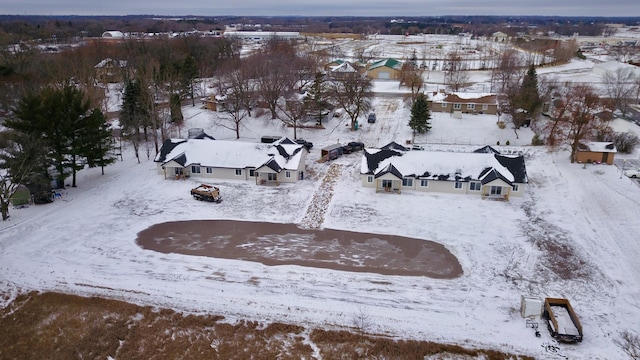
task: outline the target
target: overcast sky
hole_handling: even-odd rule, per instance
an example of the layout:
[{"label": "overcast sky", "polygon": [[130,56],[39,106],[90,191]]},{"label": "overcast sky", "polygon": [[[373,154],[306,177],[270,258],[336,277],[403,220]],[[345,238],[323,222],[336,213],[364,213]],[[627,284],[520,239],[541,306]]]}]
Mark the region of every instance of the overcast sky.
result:
[{"label": "overcast sky", "polygon": [[235,15],[271,16],[275,15],[330,16],[426,16],[449,15],[537,15],[562,16],[640,16],[640,2],[636,0],[545,0],[534,1],[514,0],[407,0],[403,1],[385,0],[226,0],[182,0],[178,1],[156,0],[23,0],[0,0],[0,14],[9,15],[134,15],[143,14],[179,16],[184,15],[200,15],[204,16]]}]

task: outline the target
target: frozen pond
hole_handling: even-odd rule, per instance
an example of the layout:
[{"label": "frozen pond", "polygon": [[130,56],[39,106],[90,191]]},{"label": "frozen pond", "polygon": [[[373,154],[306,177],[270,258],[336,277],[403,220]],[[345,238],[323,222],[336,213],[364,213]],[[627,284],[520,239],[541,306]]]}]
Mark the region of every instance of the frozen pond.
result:
[{"label": "frozen pond", "polygon": [[329,229],[319,230],[300,229],[295,224],[287,224],[222,220],[193,220],[156,224],[140,232],[137,239],[137,244],[145,249],[166,253],[172,253],[259,262],[268,266],[283,265],[294,265],[334,269],[343,271],[376,273],[386,275],[425,276],[435,278],[451,279],[461,276],[463,272],[458,260],[443,245],[430,241],[390,235],[371,234]]}]

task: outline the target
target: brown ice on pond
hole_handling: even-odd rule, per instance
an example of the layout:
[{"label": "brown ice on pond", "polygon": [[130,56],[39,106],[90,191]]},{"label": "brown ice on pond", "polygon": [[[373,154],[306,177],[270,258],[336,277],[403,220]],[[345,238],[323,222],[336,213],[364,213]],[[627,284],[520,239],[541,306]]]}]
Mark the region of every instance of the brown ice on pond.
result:
[{"label": "brown ice on pond", "polygon": [[443,245],[430,241],[398,236],[363,233],[331,229],[317,230],[302,229],[293,224],[236,221],[230,220],[192,220],[188,221],[167,222],[154,225],[138,233],[137,244],[145,249],[166,253],[172,253],[259,262],[268,266],[283,265],[295,265],[355,272],[367,272],[388,275],[425,276],[434,278],[449,279],[461,276],[463,272],[458,260]]}]

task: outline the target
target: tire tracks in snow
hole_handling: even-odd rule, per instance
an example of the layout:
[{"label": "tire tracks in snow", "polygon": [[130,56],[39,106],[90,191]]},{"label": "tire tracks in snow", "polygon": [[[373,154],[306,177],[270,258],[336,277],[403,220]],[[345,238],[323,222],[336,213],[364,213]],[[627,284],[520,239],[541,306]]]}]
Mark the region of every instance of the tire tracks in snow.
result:
[{"label": "tire tracks in snow", "polygon": [[343,165],[334,163],[329,166],[329,167],[319,187],[315,192],[303,218],[300,225],[301,227],[311,229],[317,229],[321,227],[333,195],[333,190],[343,170]]}]

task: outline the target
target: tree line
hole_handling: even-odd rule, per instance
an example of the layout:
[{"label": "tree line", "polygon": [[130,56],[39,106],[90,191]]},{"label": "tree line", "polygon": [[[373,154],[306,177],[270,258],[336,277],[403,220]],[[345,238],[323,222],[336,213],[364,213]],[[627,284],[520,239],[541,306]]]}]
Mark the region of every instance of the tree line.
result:
[{"label": "tree line", "polygon": [[[85,166],[104,166],[113,161],[113,141],[108,119],[117,118],[119,122],[120,139],[131,143],[137,160],[146,153],[147,159],[157,153],[163,140],[172,133],[179,132],[183,121],[182,107],[187,102],[194,106],[196,99],[215,88],[223,105],[219,125],[235,130],[238,139],[247,118],[266,108],[272,119],[294,129],[294,137],[302,121],[313,118],[320,127],[333,106],[341,106],[350,117],[352,129],[357,126],[357,119],[371,108],[371,80],[361,73],[346,74],[339,79],[328,79],[321,65],[327,60],[327,54],[320,51],[301,51],[297,42],[273,38],[253,53],[240,56],[240,43],[232,39],[187,36],[174,38],[165,36],[153,39],[127,38],[120,42],[93,42],[58,53],[46,53],[26,44],[0,50],[0,119],[8,131],[3,133],[2,181],[6,187],[2,194],[3,208],[7,213],[9,199],[19,184],[28,184],[43,202],[47,195],[49,180],[62,187],[67,176],[71,176],[72,186],[76,186],[76,173]],[[96,65],[110,58],[110,75],[115,77],[123,100],[120,109],[109,109],[106,92],[114,90],[100,75]],[[20,158],[36,159],[28,175],[20,176]],[[40,154],[26,154],[35,138],[42,143]]]}]

